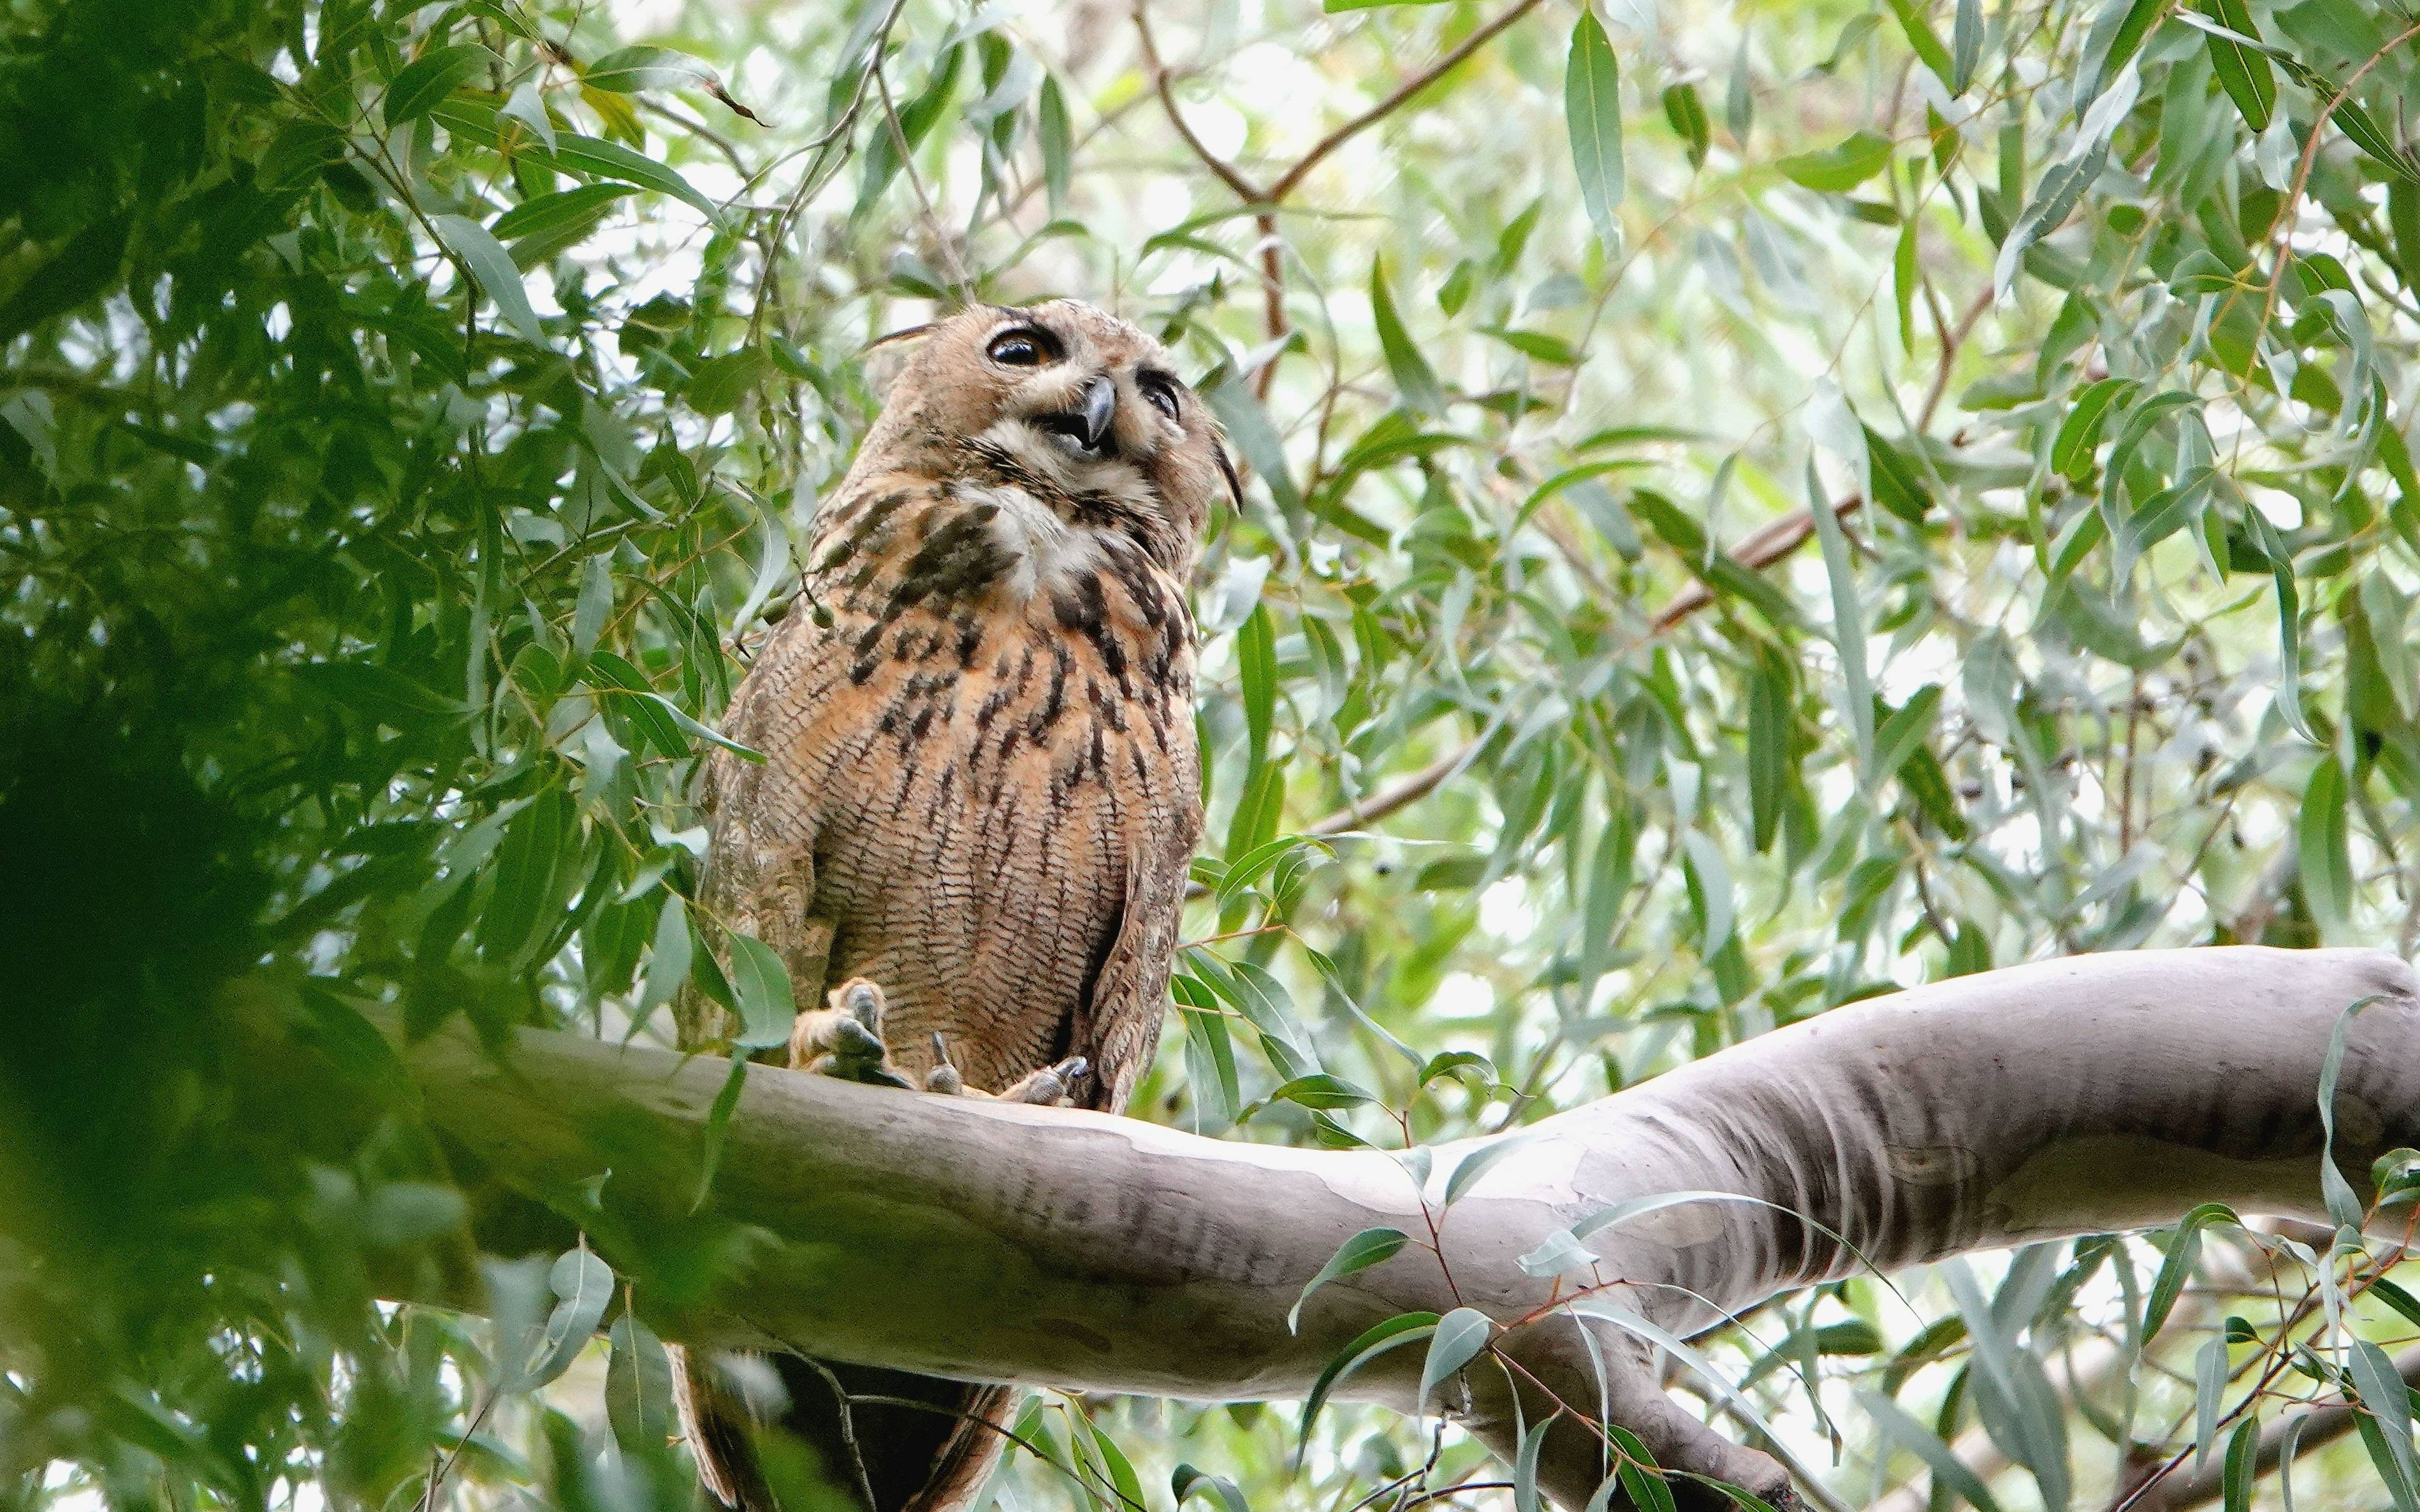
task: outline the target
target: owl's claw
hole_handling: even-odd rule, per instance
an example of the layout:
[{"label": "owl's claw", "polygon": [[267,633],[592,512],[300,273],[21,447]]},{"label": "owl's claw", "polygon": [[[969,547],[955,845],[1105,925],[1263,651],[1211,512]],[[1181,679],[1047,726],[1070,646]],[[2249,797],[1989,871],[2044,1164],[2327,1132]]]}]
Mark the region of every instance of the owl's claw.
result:
[{"label": "owl's claw", "polygon": [[826,1008],[798,1013],[789,1044],[789,1063],[792,1069],[873,1085],[908,1088],[911,1085],[890,1062],[881,1033],[884,1005],[880,988],[866,979],[857,977],[829,994]]},{"label": "owl's claw", "polygon": [[1072,1103],[1071,1090],[1074,1083],[1087,1072],[1090,1061],[1078,1055],[1030,1073],[999,1095],[1002,1100],[1044,1106],[1068,1105]]},{"label": "owl's claw", "polygon": [[1069,1105],[1071,1086],[1090,1069],[1086,1057],[1074,1057],[1029,1074],[997,1095],[968,1085],[951,1058],[944,1036],[937,1031],[931,1036],[935,1066],[926,1075],[923,1089],[936,1094],[976,1097],[1038,1105]]},{"label": "owl's claw", "polygon": [[962,1095],[967,1091],[962,1075],[951,1061],[944,1036],[937,1030],[931,1037],[935,1064],[925,1076],[924,1090],[942,1095]]}]

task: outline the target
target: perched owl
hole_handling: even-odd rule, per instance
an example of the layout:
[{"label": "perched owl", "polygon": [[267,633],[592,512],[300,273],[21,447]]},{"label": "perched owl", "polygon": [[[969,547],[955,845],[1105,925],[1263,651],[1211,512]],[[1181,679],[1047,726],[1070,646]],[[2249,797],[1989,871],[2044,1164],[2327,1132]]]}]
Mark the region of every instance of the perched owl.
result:
[{"label": "perched owl", "polygon": [[[1162,1018],[1190,856],[1202,823],[1192,709],[1194,639],[1185,592],[1212,504],[1238,486],[1214,420],[1147,333],[1087,305],[1062,301],[1030,308],[975,307],[920,331],[852,469],[817,516],[799,604],[775,629],[737,694],[725,728],[766,758],[761,765],[718,756],[708,774],[711,839],[701,901],[716,926],[763,940],[789,968],[801,1012],[791,1064],[904,1087],[1119,1110],[1152,1057]],[[1000,1456],[1011,1392],[842,1364],[775,1358],[790,1404],[782,1425],[817,1448],[829,1473],[883,1512],[941,1512],[970,1500]],[[747,1407],[729,1369],[694,1356],[682,1363],[684,1417],[709,1488],[742,1512],[771,1512]],[[691,1002],[683,1011],[685,1041],[703,1047],[730,1037],[719,1009]],[[919,1398],[940,1412],[838,1399],[847,1396]]]}]

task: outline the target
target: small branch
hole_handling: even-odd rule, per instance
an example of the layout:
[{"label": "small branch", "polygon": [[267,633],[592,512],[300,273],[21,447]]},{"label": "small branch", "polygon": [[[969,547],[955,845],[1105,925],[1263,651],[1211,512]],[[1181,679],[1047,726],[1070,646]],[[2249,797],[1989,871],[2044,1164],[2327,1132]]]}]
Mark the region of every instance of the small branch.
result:
[{"label": "small branch", "polygon": [[[1920,435],[1928,429],[1945,394],[1958,353],[1980,317],[1993,304],[1993,290],[1987,285],[1961,316],[1955,325],[1941,331],[1942,344],[1934,376],[1917,417],[1915,431]],[[1934,309],[1936,327],[1940,325],[1940,309],[1936,303]]]},{"label": "small branch", "polygon": [[1318,163],[1353,137],[1384,119],[1463,62],[1536,7],[1541,0],[1518,0],[1509,9],[1476,31],[1421,72],[1405,81],[1381,101],[1323,137],[1295,165],[1271,185],[1266,197],[1272,202],[1282,202]]},{"label": "small branch", "polygon": [[1174,98],[1171,73],[1161,61],[1147,19],[1144,0],[1137,0],[1132,14],[1143,57],[1152,76],[1153,87],[1172,127],[1197,158],[1246,205],[1261,204],[1272,198],[1249,181],[1236,168],[1213,153],[1192,130]]},{"label": "small branch", "polygon": [[[1812,535],[1814,529],[1812,512],[1803,508],[1772,521],[1750,533],[1730,553],[1739,563],[1752,571],[1761,570],[1788,556]],[[1712,602],[1712,591],[1700,580],[1682,589],[1652,621],[1652,634],[1664,635]],[[1835,516],[1843,518],[1861,508],[1865,501],[1862,496],[1853,495],[1833,504]]]},{"label": "small branch", "polygon": [[2399,45],[2420,35],[2420,23],[2406,28],[2361,64],[2323,105],[2310,127],[2288,196],[2276,219],[2270,277],[2255,335],[2255,351],[2272,324],[2279,290],[2293,257],[2291,236],[2299,204],[2314,168],[2324,130],[2335,112],[2347,100],[2359,82]]},{"label": "small branch", "polygon": [[[1192,152],[1246,207],[1254,208],[1264,289],[1264,323],[1268,341],[1280,341],[1291,329],[1284,311],[1284,278],[1276,210],[1314,168],[1345,142],[1391,115],[1539,5],[1541,0],[1519,0],[1374,105],[1321,138],[1290,169],[1263,190],[1237,168],[1211,152],[1191,129],[1175,101],[1171,72],[1160,59],[1145,13],[1146,0],[1135,0],[1132,14],[1153,86],[1172,126]],[[1275,359],[1264,365],[1254,386],[1257,393],[1265,401],[1274,381]]]}]

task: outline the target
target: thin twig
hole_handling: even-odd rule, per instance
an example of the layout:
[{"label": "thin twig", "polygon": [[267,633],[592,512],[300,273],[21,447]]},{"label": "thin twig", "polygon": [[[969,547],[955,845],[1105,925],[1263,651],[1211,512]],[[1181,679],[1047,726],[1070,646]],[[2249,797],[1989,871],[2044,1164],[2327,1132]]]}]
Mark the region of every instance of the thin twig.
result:
[{"label": "thin twig", "polygon": [[[1934,376],[1917,417],[1916,431],[1919,435],[1927,430],[1945,394],[1958,352],[1978,320],[1993,302],[1993,291],[1988,285],[1966,309],[1952,328],[1941,331],[1941,350]],[[1940,312],[1935,305],[1936,327]]]},{"label": "thin twig", "polygon": [[2272,255],[2272,270],[2254,340],[2257,347],[2269,329],[2284,276],[2292,260],[2291,234],[2299,204],[2313,170],[2324,129],[2335,112],[2347,100],[2359,81],[2399,45],[2420,34],[2420,23],[2414,23],[2391,39],[2355,69],[2321,108],[2309,130],[2288,196],[2276,218]]},{"label": "thin twig", "polygon": [[1408,80],[1376,104],[1319,140],[1292,168],[1270,186],[1267,196],[1271,202],[1281,202],[1303,179],[1313,167],[1348,140],[1381,120],[1476,53],[1479,49],[1537,7],[1541,0],[1517,0],[1507,11],[1477,30],[1426,69]]},{"label": "thin twig", "polygon": [[[1135,0],[1132,15],[1153,86],[1171,124],[1198,159],[1246,206],[1254,208],[1264,289],[1264,320],[1268,341],[1280,341],[1290,331],[1283,305],[1284,285],[1281,246],[1275,211],[1315,166],[1350,139],[1388,117],[1539,5],[1540,0],[1519,0],[1499,16],[1481,27],[1421,71],[1404,82],[1386,98],[1321,138],[1293,166],[1264,189],[1207,148],[1187,124],[1174,99],[1171,75],[1160,58],[1145,15],[1146,0]],[[1256,393],[1265,400],[1274,382],[1275,357],[1263,367],[1255,382]]]}]

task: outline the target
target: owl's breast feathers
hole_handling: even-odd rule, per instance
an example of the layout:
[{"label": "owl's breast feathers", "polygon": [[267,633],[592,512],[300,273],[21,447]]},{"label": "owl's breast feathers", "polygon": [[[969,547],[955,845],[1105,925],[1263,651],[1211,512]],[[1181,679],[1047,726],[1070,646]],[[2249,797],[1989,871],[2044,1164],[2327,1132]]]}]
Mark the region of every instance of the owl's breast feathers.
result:
[{"label": "owl's breast feathers", "polygon": [[744,912],[802,904],[831,930],[826,982],[863,974],[883,985],[891,1007],[884,1033],[895,1058],[921,1073],[937,1029],[971,1084],[994,1088],[1068,1054],[1088,1056],[1098,1070],[1086,1102],[1119,1105],[1155,1043],[1200,812],[1192,713],[1193,632],[1179,579],[1125,532],[1093,528],[1013,484],[942,482],[893,473],[868,477],[828,503],[808,556],[804,588],[831,622],[796,609],[768,642],[733,706],[732,733],[767,755],[763,767],[720,762],[714,786],[717,864],[733,842],[753,855],[736,870],[769,880],[803,872],[788,850],[811,851],[812,898],[737,901]]}]

